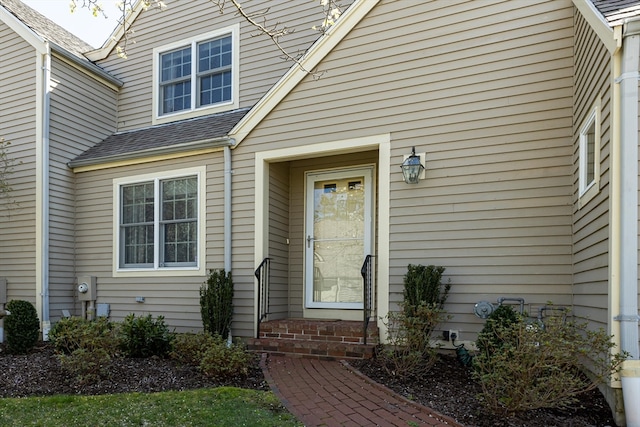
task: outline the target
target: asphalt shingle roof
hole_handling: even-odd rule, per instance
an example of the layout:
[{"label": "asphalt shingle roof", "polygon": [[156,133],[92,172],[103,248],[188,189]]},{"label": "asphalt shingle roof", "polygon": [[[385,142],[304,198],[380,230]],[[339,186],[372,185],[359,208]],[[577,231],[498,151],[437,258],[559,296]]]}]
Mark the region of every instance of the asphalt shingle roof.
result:
[{"label": "asphalt shingle roof", "polygon": [[54,22],[44,16],[30,7],[18,0],[0,0],[0,5],[4,7],[19,20],[32,30],[37,34],[46,40],[54,43],[77,57],[84,58],[82,54],[95,49],[93,47]]},{"label": "asphalt shingle roof", "polygon": [[591,0],[594,5],[605,18],[611,26],[618,24],[627,19],[640,15],[640,1],[636,0]]},{"label": "asphalt shingle roof", "polygon": [[226,137],[231,130],[250,109],[244,108],[227,112],[154,126],[147,128],[113,134],[80,155],[70,162],[71,167],[94,164],[119,159],[141,157],[147,155],[151,152],[172,149],[177,150],[190,148],[186,144],[213,140]]}]

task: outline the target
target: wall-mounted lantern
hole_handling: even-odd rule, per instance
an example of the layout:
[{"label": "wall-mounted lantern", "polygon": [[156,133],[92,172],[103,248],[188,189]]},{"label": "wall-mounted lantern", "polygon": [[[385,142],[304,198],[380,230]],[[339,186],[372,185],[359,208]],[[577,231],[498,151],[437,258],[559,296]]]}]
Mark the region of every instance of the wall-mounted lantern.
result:
[{"label": "wall-mounted lantern", "polygon": [[405,156],[404,160],[401,166],[404,182],[410,184],[417,184],[421,179],[425,177],[425,166],[424,166],[420,156],[415,154],[415,147],[412,147],[412,151],[410,155]]}]

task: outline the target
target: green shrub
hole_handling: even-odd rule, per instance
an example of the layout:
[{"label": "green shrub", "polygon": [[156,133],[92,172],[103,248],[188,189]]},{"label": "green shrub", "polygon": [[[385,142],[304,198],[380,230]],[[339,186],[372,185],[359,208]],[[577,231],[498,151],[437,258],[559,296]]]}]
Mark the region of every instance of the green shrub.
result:
[{"label": "green shrub", "polygon": [[70,354],[76,350],[81,348],[89,350],[100,348],[106,349],[116,347],[116,327],[103,316],[94,321],[83,319],[79,317],[72,317],[59,320],[52,328],[49,333],[49,339],[57,353]]},{"label": "green shrub", "polygon": [[379,347],[376,356],[388,374],[400,377],[413,377],[417,378],[427,373],[437,360],[437,347],[432,346],[430,342],[431,331],[440,323],[448,318],[445,311],[434,306],[422,303],[415,308],[412,316],[407,316],[405,311],[391,312],[386,317],[385,322],[388,332],[388,344]]},{"label": "green shrub", "polygon": [[19,354],[23,354],[27,353],[34,347],[38,340],[40,323],[38,318],[36,309],[30,302],[22,300],[10,300],[5,309],[12,313],[4,319],[4,327],[7,333],[7,348],[10,353]]},{"label": "green shrub", "polygon": [[223,270],[211,270],[208,279],[200,288],[200,298],[201,314],[204,331],[212,335],[219,335],[226,338],[229,334],[231,325],[233,310],[233,283],[231,273],[227,273]]},{"label": "green shrub", "polygon": [[170,353],[170,357],[184,364],[199,366],[202,359],[202,356],[206,349],[216,344],[216,340],[208,333],[200,333],[196,334],[190,333],[185,333],[183,334],[177,334],[173,344],[173,348]]},{"label": "green shrub", "polygon": [[443,307],[448,295],[451,286],[449,281],[443,285],[442,278],[445,268],[441,266],[435,266],[431,265],[427,266],[409,264],[404,279],[404,308],[408,316],[412,316],[412,310],[422,304],[433,304],[440,309]]},{"label": "green shrub", "polygon": [[[613,346],[611,339],[604,331],[589,331],[585,323],[565,322],[561,317],[548,317],[544,326],[528,323],[519,315],[515,321],[509,320],[509,315],[504,315],[500,321],[495,321],[486,333],[483,348],[475,357],[473,374],[481,386],[480,401],[491,411],[497,414],[506,415],[539,408],[564,408],[576,402],[579,395],[594,388],[617,372],[625,356],[621,355],[610,356],[610,351]],[[586,363],[589,367],[589,377],[583,371]]]},{"label": "green shrub", "polygon": [[389,374],[396,376],[418,377],[429,371],[437,359],[437,347],[432,346],[430,340],[433,330],[449,317],[443,308],[451,286],[449,282],[443,286],[442,275],[446,268],[431,265],[427,266],[409,264],[404,279],[403,301],[400,312],[390,312],[385,319],[389,333],[388,344],[379,347],[376,357],[378,357]]},{"label": "green shrub", "polygon": [[225,339],[219,336],[213,336],[214,343],[207,348],[202,354],[202,358],[199,366],[202,372],[207,376],[222,381],[231,379],[235,377],[245,377],[248,373],[254,356],[246,350],[244,345],[240,343],[234,343],[229,346]]},{"label": "green shrub", "polygon": [[135,317],[135,314],[128,314],[120,326],[118,335],[120,348],[127,357],[142,358],[155,356],[162,357],[167,357],[172,348],[172,344],[175,337],[175,333],[169,331],[168,326],[165,324],[163,316],[158,316],[156,320],[153,319],[151,313],[143,317]]},{"label": "green shrub", "polygon": [[79,383],[84,384],[96,380],[107,375],[112,361],[118,354],[117,327],[105,318],[98,318],[95,322],[76,317],[66,319],[62,319],[53,326],[49,334],[49,338],[58,354],[61,365],[70,375],[74,376]]},{"label": "green shrub", "polygon": [[492,353],[504,344],[504,340],[499,336],[498,331],[502,331],[512,325],[524,321],[523,317],[518,313],[509,305],[500,305],[487,317],[486,322],[476,341],[476,346],[481,353]]}]

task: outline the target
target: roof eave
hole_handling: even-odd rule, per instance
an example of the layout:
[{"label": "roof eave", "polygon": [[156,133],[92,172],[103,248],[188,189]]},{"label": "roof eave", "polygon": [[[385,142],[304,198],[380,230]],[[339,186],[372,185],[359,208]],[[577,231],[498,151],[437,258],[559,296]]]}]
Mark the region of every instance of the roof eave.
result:
[{"label": "roof eave", "polygon": [[101,68],[89,61],[83,60],[60,46],[52,42],[49,42],[52,51],[59,55],[64,60],[76,67],[86,71],[105,81],[108,85],[112,86],[116,90],[122,87],[124,84],[121,80],[111,75]]},{"label": "roof eave", "polygon": [[214,138],[186,143],[176,144],[171,146],[147,149],[126,153],[106,156],[77,161],[73,160],[67,163],[67,166],[77,172],[81,170],[100,169],[95,166],[110,164],[120,164],[124,162],[137,163],[144,163],[141,160],[154,158],[154,160],[159,156],[168,156],[182,153],[195,152],[205,150],[216,150],[224,147],[233,145],[233,139],[227,136]]}]

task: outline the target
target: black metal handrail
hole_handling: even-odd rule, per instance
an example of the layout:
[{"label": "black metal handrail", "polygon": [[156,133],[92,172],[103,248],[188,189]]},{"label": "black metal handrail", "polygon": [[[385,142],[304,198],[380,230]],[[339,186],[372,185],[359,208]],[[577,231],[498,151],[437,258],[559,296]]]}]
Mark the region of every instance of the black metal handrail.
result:
[{"label": "black metal handrail", "polygon": [[269,289],[270,267],[270,258],[266,257],[256,269],[254,274],[258,281],[258,299],[257,304],[258,308],[257,327],[256,339],[260,337],[260,323],[269,315]]},{"label": "black metal handrail", "polygon": [[367,255],[361,268],[361,274],[363,278],[363,317],[364,315],[363,328],[364,344],[367,344],[368,327],[373,307],[373,255]]}]

